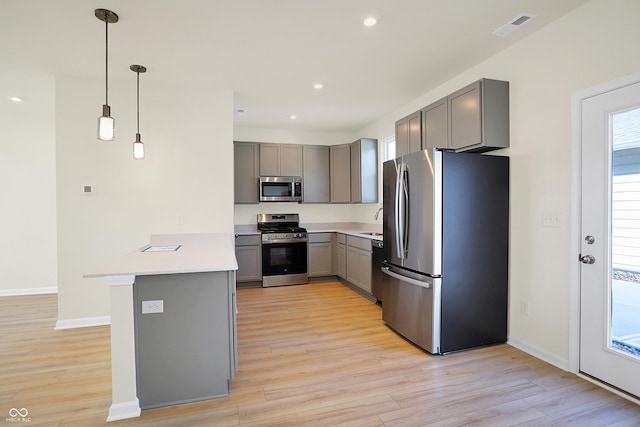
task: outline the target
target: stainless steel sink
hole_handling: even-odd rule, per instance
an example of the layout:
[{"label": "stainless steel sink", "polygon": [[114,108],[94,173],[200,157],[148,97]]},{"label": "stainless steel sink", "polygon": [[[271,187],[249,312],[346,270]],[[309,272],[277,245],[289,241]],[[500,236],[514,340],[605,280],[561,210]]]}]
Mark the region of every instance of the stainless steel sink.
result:
[{"label": "stainless steel sink", "polygon": [[364,232],[362,233],[358,233],[361,234],[375,237],[379,236],[381,236],[383,235],[382,233],[374,232]]}]

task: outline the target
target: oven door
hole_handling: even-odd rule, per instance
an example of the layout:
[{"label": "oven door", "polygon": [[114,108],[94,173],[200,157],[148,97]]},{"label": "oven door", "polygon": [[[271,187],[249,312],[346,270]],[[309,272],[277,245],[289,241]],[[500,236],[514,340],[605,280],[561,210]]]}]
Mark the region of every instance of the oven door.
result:
[{"label": "oven door", "polygon": [[282,285],[307,283],[307,242],[282,242],[278,243],[262,243],[262,262],[263,284],[264,287]]}]

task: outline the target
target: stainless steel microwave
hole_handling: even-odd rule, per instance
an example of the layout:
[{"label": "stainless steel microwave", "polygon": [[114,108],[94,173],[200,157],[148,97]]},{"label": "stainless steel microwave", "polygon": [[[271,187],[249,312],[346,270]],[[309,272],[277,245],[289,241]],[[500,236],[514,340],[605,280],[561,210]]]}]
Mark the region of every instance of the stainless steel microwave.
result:
[{"label": "stainless steel microwave", "polygon": [[269,177],[263,176],[259,178],[259,200],[262,202],[302,202],[302,178],[293,176],[285,176]]}]

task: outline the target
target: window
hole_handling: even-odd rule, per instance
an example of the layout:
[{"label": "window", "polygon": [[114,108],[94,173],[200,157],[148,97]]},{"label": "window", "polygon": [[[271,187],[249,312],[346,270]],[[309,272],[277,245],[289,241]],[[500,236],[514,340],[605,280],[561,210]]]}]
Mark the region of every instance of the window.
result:
[{"label": "window", "polygon": [[383,162],[389,160],[396,158],[396,147],[395,134],[386,138],[382,140],[383,146]]}]

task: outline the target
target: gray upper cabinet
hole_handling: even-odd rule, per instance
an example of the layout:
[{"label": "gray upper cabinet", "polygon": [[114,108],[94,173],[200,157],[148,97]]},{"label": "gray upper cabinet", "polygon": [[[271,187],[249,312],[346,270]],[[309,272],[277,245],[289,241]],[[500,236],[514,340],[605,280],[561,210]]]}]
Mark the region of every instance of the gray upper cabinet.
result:
[{"label": "gray upper cabinet", "polygon": [[260,176],[302,176],[302,145],[269,143],[260,143],[260,159],[259,168]]},{"label": "gray upper cabinet", "polygon": [[[422,149],[437,148],[461,151],[482,152],[509,147],[509,82],[489,79],[481,79],[447,96],[396,122],[396,149],[399,156]],[[421,142],[420,147],[415,143],[418,138]]]},{"label": "gray upper cabinet", "polygon": [[351,203],[376,203],[378,200],[378,185],[377,172],[378,168],[377,155],[377,140],[369,138],[361,138],[351,144],[350,148],[351,166],[350,170],[351,198]]},{"label": "gray upper cabinet", "polygon": [[417,111],[397,121],[395,125],[396,155],[400,156],[420,150],[422,142],[421,137],[421,112]]},{"label": "gray upper cabinet", "polygon": [[259,167],[260,176],[280,176],[280,144],[261,143],[259,144],[260,150],[260,169]]},{"label": "gray upper cabinet", "polygon": [[280,176],[302,176],[302,145],[284,144],[280,144]]},{"label": "gray upper cabinet", "polygon": [[449,147],[458,151],[467,151],[480,152],[509,147],[509,82],[487,79],[482,79],[459,90],[448,96]]},{"label": "gray upper cabinet", "polygon": [[257,143],[249,142],[234,142],[234,197],[235,203],[242,204],[257,204],[259,201],[258,189],[259,169],[259,149]]},{"label": "gray upper cabinet", "polygon": [[329,146],[318,146],[304,145],[302,150],[303,168],[303,203],[330,203],[330,151]]},{"label": "gray upper cabinet", "polygon": [[338,145],[330,146],[330,196],[331,203],[351,203],[350,185],[351,175],[351,149],[349,144]]},{"label": "gray upper cabinet", "polygon": [[448,98],[446,97],[429,105],[421,110],[422,120],[422,149],[435,148],[448,148]]}]

